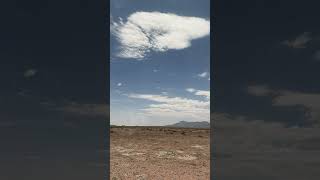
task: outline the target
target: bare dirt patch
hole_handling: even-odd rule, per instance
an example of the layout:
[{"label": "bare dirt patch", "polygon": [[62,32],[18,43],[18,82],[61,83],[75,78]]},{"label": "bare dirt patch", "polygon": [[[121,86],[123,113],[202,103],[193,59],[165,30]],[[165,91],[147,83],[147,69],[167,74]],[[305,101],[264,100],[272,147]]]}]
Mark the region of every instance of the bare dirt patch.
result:
[{"label": "bare dirt patch", "polygon": [[112,127],[110,148],[111,152],[110,161],[110,179],[115,180],[199,180],[206,180],[210,179],[210,150],[209,129],[187,129],[177,128],[155,127]]}]

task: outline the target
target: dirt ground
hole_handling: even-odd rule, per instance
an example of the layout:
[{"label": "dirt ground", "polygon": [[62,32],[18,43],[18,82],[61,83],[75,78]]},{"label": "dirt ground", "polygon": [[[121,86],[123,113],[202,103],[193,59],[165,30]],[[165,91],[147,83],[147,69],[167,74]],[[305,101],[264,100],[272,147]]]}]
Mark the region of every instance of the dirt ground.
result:
[{"label": "dirt ground", "polygon": [[110,148],[111,152],[110,161],[110,179],[113,180],[210,180],[210,150],[209,129],[192,129],[153,127],[111,127],[111,141]]}]

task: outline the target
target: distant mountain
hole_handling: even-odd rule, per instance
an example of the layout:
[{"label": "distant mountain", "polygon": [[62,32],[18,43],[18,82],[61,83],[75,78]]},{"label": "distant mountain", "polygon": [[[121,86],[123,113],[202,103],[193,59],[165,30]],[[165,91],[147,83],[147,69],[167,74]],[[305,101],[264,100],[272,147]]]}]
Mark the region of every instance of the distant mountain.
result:
[{"label": "distant mountain", "polygon": [[199,122],[194,122],[180,121],[180,122],[170,125],[165,126],[168,127],[173,127],[188,128],[210,128],[210,123],[205,121]]}]

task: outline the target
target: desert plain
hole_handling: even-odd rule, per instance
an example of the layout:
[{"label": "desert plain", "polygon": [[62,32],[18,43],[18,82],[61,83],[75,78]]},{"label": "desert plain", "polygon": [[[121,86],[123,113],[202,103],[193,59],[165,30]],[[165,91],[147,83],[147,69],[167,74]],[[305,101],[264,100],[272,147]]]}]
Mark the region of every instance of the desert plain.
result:
[{"label": "desert plain", "polygon": [[210,130],[206,129],[161,127],[137,127],[118,126],[110,128],[110,179],[113,180],[210,180]]}]

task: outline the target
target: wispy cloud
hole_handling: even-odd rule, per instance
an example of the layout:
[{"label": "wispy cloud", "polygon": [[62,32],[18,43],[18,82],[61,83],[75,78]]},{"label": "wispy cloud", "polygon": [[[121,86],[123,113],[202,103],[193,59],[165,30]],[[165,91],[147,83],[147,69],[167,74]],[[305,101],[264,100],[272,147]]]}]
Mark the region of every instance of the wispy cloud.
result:
[{"label": "wispy cloud", "polygon": [[195,92],[195,95],[207,97],[205,98],[210,99],[210,91],[198,90]]},{"label": "wispy cloud", "polygon": [[71,102],[69,103],[59,107],[53,108],[56,110],[62,111],[66,113],[70,113],[76,115],[82,116],[99,117],[108,117],[109,115],[109,106],[106,104],[89,104],[81,103]]},{"label": "wispy cloud", "polygon": [[186,91],[194,94],[195,95],[199,96],[203,96],[207,98],[208,99],[210,99],[210,91],[202,90],[197,90],[193,88],[187,88]]},{"label": "wispy cloud", "polygon": [[280,95],[275,98],[273,104],[277,106],[302,106],[305,108],[305,112],[306,120],[308,121],[307,123],[311,124],[314,126],[319,126],[320,124],[319,117],[320,119],[320,94],[308,93],[297,92],[287,91],[283,91]]},{"label": "wispy cloud", "polygon": [[171,97],[163,95],[145,94],[130,94],[129,97],[131,98],[142,99],[153,102],[146,107],[141,110],[144,115],[153,117],[174,118],[182,120],[193,118],[193,121],[209,121],[210,107],[210,101],[208,100],[204,101],[185,98],[179,97]]},{"label": "wispy cloud", "polygon": [[166,95],[168,95],[168,92],[164,91],[162,92],[161,93],[161,94]]},{"label": "wispy cloud", "polygon": [[272,91],[268,86],[264,85],[256,85],[252,86],[249,86],[248,89],[248,93],[256,96],[265,96],[270,94],[271,92],[272,94]]},{"label": "wispy cloud", "polygon": [[123,84],[119,82],[118,84],[117,82],[117,86],[122,86]]},{"label": "wispy cloud", "polygon": [[153,51],[160,52],[164,52],[171,49],[177,50],[186,48],[191,46],[191,41],[209,35],[210,31],[210,21],[202,18],[182,16],[170,13],[150,12],[135,12],[128,17],[125,23],[120,17],[118,22],[112,22],[111,27],[111,31],[117,38],[121,46],[118,56],[124,58],[133,58],[139,60],[144,59],[148,52]]},{"label": "wispy cloud", "polygon": [[310,32],[304,32],[304,33],[298,36],[292,40],[287,40],[283,41],[283,44],[289,46],[287,47],[296,48],[306,48],[306,44],[312,40],[312,37],[310,36]]},{"label": "wispy cloud", "polygon": [[287,107],[301,106],[305,108],[305,115],[307,122],[307,123],[311,124],[315,126],[319,126],[320,124],[319,117],[320,119],[320,94],[316,93],[309,93],[299,92],[287,90],[277,90],[269,88],[265,86],[251,86],[248,90],[249,93],[256,96],[270,96],[273,98],[273,102],[272,102],[274,106],[289,106]]},{"label": "wispy cloud", "polygon": [[[231,173],[236,177],[243,177],[248,180],[257,179],[288,179],[293,180],[302,179],[309,174],[312,174],[306,179],[313,179],[314,175],[313,172],[317,172],[318,166],[314,167],[319,161],[317,154],[319,153],[319,143],[320,135],[319,128],[287,128],[283,123],[271,123],[267,121],[257,120],[241,115],[232,115],[224,113],[214,113],[210,115],[214,121],[214,125],[217,132],[214,141],[219,146],[216,146],[214,155],[217,161],[225,161],[223,167],[236,167],[224,172],[219,176],[226,177]],[[281,164],[295,164],[293,166],[284,171],[280,168],[273,169],[276,163]],[[292,169],[299,169],[306,173],[301,176],[292,172]],[[259,172],[253,174],[252,168]],[[295,163],[302,160],[307,163]],[[270,169],[274,171],[270,174]],[[305,164],[311,164],[308,166]]]},{"label": "wispy cloud", "polygon": [[24,72],[24,77],[26,78],[30,78],[36,75],[37,71],[36,69],[29,69]]},{"label": "wispy cloud", "polygon": [[204,78],[209,77],[209,72],[204,72],[197,75],[197,76],[201,78]]}]

